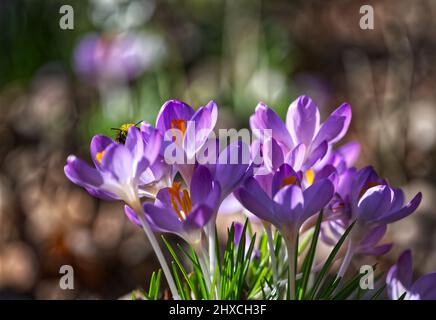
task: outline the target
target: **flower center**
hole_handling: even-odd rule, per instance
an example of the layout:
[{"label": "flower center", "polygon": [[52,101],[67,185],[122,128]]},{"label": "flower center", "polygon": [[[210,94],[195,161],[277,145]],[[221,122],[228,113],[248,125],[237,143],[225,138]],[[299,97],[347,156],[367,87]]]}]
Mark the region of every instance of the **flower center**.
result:
[{"label": "flower center", "polygon": [[313,169],[310,169],[306,171],[306,178],[309,185],[312,185],[314,181],[315,175],[315,173]]},{"label": "flower center", "polygon": [[177,215],[181,221],[184,221],[192,209],[192,203],[187,189],[183,189],[181,197],[180,192],[181,182],[173,182],[172,186],[168,190],[170,194],[171,198],[171,203],[174,211]]},{"label": "flower center", "polygon": [[177,141],[178,132],[175,131],[178,130],[181,132],[181,136],[180,139],[183,139],[183,137],[186,131],[186,121],[182,119],[173,119],[171,122],[171,126],[176,143]]},{"label": "flower center", "polygon": [[106,151],[107,150],[103,150],[99,152],[98,152],[95,157],[95,158],[98,162],[99,163],[101,164],[102,162],[103,157]]},{"label": "flower center", "polygon": [[381,185],[380,183],[376,182],[367,182],[366,184],[361,190],[359,194],[359,198],[362,197],[365,192],[369,189],[376,186]]},{"label": "flower center", "polygon": [[297,178],[296,176],[287,176],[289,177],[285,177],[282,182],[281,187],[282,188],[289,185],[296,185],[298,183]]}]

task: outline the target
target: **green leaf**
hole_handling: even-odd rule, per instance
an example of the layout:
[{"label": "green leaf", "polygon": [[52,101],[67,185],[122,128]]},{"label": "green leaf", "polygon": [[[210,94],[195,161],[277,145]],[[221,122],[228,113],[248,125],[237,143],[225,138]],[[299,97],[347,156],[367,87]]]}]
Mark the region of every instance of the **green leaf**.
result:
[{"label": "green leaf", "polygon": [[323,216],[323,210],[321,210],[317,220],[314,232],[309,250],[304,260],[301,272],[303,274],[301,282],[301,287],[299,288],[298,297],[299,301],[305,297],[308,281],[312,271],[313,262],[315,257],[320,231],[321,224]]},{"label": "green leaf", "polygon": [[330,269],[334,261],[336,256],[352,229],[356,222],[354,221],[346,230],[330,253],[325,263],[315,279],[314,284],[314,285],[311,290],[309,295],[310,299],[314,299],[315,296],[325,276]]}]

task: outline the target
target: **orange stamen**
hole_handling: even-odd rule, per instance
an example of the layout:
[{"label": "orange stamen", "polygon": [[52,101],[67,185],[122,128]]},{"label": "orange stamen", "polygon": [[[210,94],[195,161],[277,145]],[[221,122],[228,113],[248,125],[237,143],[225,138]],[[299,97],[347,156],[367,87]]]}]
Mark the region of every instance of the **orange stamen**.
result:
[{"label": "orange stamen", "polygon": [[103,157],[105,153],[105,150],[98,152],[95,157],[95,158],[101,165]]},{"label": "orange stamen", "polygon": [[177,142],[178,131],[177,133],[176,130],[178,130],[181,132],[181,136],[180,138],[182,139],[186,131],[186,121],[182,119],[173,119],[171,122],[171,126],[176,142]]},{"label": "orange stamen", "polygon": [[170,194],[171,198],[171,203],[174,210],[177,215],[181,221],[185,220],[188,215],[192,209],[192,203],[188,190],[184,189],[182,192],[182,198],[180,195],[180,191],[181,183],[179,182],[174,182],[172,186],[168,190]]}]

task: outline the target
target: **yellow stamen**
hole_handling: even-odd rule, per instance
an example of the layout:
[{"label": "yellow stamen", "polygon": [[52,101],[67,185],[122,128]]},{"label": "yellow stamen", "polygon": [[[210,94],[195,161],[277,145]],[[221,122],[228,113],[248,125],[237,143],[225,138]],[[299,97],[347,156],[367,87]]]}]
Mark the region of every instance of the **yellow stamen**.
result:
[{"label": "yellow stamen", "polygon": [[105,153],[105,150],[98,152],[95,157],[95,158],[101,165],[103,157]]},{"label": "yellow stamen", "polygon": [[309,185],[312,185],[314,181],[315,175],[314,170],[312,169],[310,169],[306,171],[306,178],[307,180]]}]

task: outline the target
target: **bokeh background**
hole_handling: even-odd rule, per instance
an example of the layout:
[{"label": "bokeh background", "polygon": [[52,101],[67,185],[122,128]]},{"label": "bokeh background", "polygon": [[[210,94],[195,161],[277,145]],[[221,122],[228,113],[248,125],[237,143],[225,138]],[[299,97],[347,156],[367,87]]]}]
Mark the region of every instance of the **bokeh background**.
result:
[{"label": "bokeh background", "polygon": [[[165,99],[179,98],[198,108],[213,98],[220,106],[218,127],[233,128],[247,127],[249,116],[260,99],[283,116],[290,102],[301,94],[309,94],[320,108],[324,118],[344,100],[352,104],[353,122],[346,140],[359,140],[363,151],[357,166],[371,164],[393,184],[404,188],[409,198],[419,190],[424,194],[423,204],[414,215],[390,227],[386,241],[395,241],[395,248],[383,259],[387,265],[393,262],[400,251],[406,248],[413,248],[417,274],[436,270],[436,89],[436,2],[432,0],[323,1],[247,0],[95,0],[83,1],[51,0],[0,0],[0,298],[117,298],[146,285],[148,276],[157,266],[143,234],[124,218],[121,204],[97,201],[67,180],[62,172],[66,157],[72,152],[88,160],[89,138],[96,133],[115,134],[109,129],[125,122],[153,121]],[[59,266],[70,263],[75,269],[75,290],[59,290]],[[359,7],[364,4],[373,5],[375,13],[375,30],[359,29]],[[74,9],[74,30],[61,30],[59,7],[69,3]]]}]

